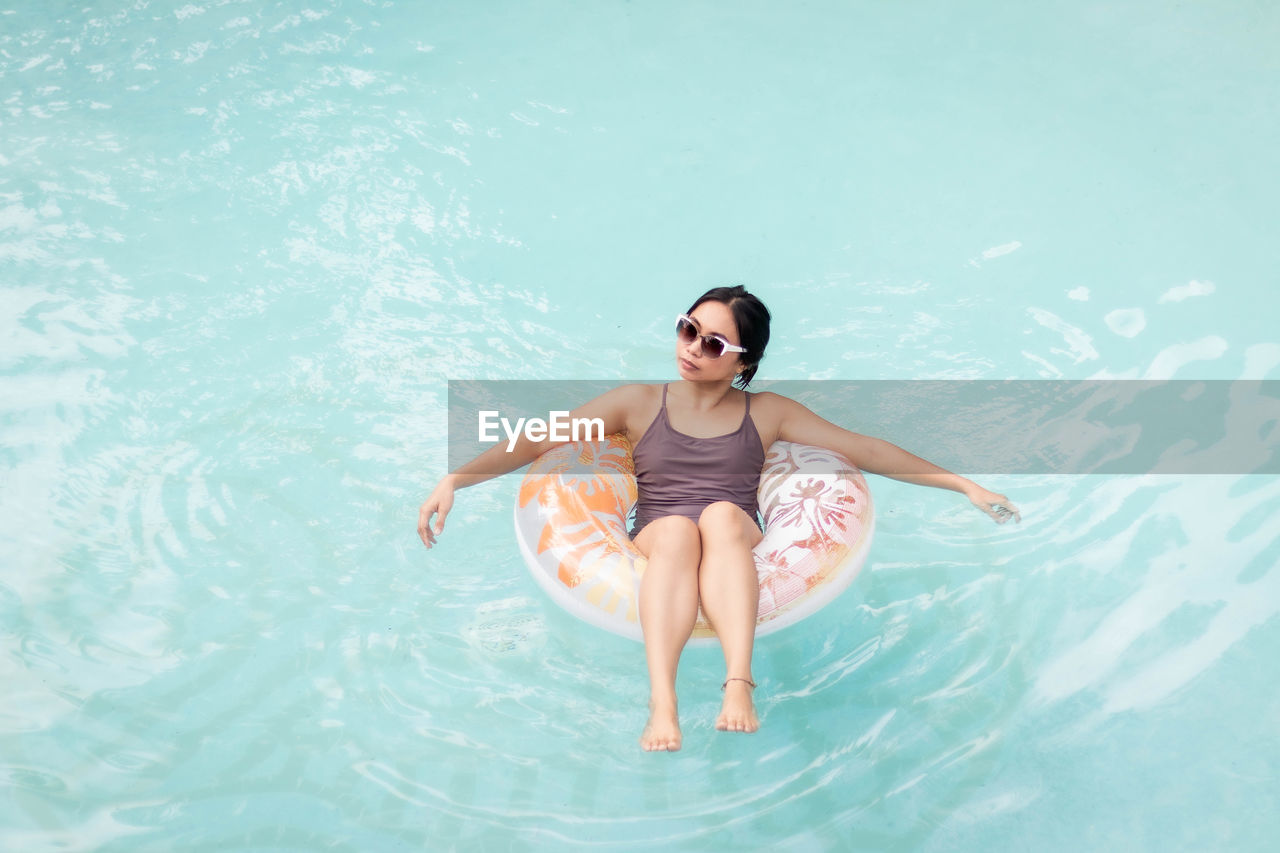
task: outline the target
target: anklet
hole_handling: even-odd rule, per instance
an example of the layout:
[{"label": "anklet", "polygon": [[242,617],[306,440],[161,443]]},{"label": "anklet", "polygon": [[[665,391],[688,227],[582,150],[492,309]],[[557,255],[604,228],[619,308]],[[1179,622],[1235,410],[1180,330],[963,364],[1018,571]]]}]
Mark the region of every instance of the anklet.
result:
[{"label": "anklet", "polygon": [[722,685],[722,692],[727,688],[727,684],[731,681],[742,681],[748,684],[753,689],[757,686],[756,683],[749,678],[733,677],[729,677]]}]

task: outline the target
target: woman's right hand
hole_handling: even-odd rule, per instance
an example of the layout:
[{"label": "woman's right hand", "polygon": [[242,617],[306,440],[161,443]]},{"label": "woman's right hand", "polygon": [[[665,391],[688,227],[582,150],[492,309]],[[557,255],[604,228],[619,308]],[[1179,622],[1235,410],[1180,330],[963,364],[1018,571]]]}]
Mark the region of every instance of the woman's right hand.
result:
[{"label": "woman's right hand", "polygon": [[[447,480],[442,480],[420,508],[419,516],[418,531],[424,545],[428,548],[435,544],[436,537],[440,535],[444,528],[445,519],[453,504],[454,489]],[[433,529],[431,523],[433,515],[438,515]]]}]

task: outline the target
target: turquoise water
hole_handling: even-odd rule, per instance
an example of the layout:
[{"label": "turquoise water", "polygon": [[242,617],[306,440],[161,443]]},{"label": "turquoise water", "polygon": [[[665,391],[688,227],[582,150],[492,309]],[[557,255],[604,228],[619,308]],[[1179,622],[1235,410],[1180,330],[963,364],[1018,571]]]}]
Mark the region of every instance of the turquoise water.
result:
[{"label": "turquoise water", "polygon": [[1276,309],[1280,13],[1265,4],[624,3],[160,2],[73,4],[19,0],[0,7],[0,837],[10,850],[726,849],[1264,849],[1277,832],[1280,485],[1270,477],[976,477],[1022,507],[1022,525],[997,527],[955,495],[871,477],[880,522],[867,570],[838,602],[802,624],[760,641],[755,664],[763,729],[749,738],[713,732],[722,669],[715,650],[689,651],[680,670],[684,751],[657,757],[637,749],[647,691],[640,646],[579,624],[548,603],[523,566],[510,528],[515,476],[461,491],[440,547],[427,554],[413,532],[418,505],[444,470],[447,379],[672,379],[670,318],[710,285],[744,282],[774,310],[774,339],[760,378],[1277,378]]}]

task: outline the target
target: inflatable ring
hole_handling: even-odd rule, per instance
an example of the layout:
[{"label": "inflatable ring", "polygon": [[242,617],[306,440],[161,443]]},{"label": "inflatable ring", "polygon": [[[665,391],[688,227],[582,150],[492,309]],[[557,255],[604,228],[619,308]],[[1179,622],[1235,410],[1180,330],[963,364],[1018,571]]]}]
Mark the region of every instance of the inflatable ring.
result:
[{"label": "inflatable ring", "polygon": [[[518,544],[535,579],[561,608],[598,627],[642,641],[638,610],[640,579],[648,562],[629,539],[626,523],[638,495],[629,440],[618,434],[598,442],[575,442],[552,449],[533,462],[519,490],[514,511]],[[848,587],[863,566],[873,533],[874,519],[871,496],[860,472],[842,456],[821,448],[777,441],[768,450],[757,498],[765,523],[765,535],[753,552],[760,584],[757,637],[787,626],[822,608]],[[700,611],[690,644],[708,644],[716,634]]]}]

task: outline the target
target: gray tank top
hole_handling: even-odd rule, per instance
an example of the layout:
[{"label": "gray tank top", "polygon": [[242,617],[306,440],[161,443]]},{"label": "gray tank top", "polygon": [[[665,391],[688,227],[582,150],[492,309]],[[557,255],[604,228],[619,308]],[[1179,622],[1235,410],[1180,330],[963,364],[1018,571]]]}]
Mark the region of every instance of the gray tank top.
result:
[{"label": "gray tank top", "polygon": [[664,384],[660,411],[633,450],[638,492],[635,520],[630,534],[632,538],[649,522],[668,515],[682,515],[696,522],[704,507],[718,501],[731,501],[757,520],[757,492],[765,457],[762,441],[750,416],[750,393],[746,393],[746,407],[741,424],[733,433],[707,438],[694,438],[671,428],[666,409],[667,388]]}]

